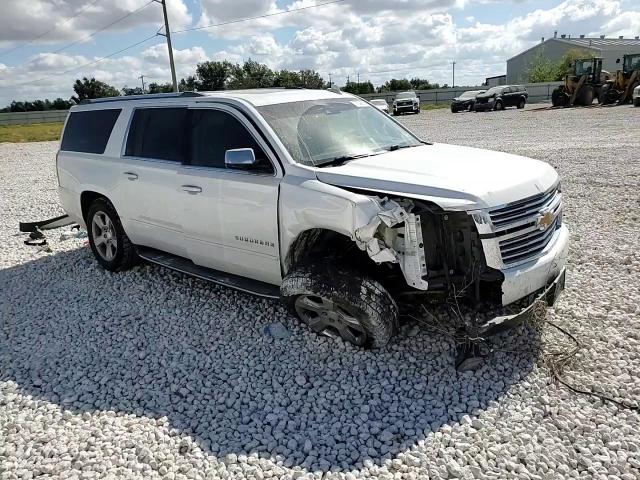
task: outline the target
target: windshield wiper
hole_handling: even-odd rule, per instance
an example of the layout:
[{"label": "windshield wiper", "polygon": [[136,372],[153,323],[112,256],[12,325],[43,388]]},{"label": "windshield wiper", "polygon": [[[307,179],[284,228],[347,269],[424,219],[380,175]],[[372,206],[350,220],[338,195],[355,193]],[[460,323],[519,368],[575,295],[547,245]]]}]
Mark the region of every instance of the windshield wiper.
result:
[{"label": "windshield wiper", "polygon": [[339,156],[322,163],[315,165],[318,167],[341,166],[351,160],[368,157],[373,154],[358,154],[356,155],[347,155]]},{"label": "windshield wiper", "polygon": [[394,151],[402,149],[415,147],[419,145],[410,145],[412,144],[406,145],[402,145],[394,144],[396,145],[392,145],[386,148],[386,150],[391,152]]}]

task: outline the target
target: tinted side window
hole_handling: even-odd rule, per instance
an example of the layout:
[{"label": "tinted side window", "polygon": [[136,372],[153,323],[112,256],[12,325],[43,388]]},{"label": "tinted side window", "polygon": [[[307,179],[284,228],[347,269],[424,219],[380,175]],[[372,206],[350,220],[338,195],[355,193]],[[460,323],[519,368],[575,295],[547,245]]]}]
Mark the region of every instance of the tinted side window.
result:
[{"label": "tinted side window", "polygon": [[126,148],[126,155],[154,159],[168,160],[182,162],[185,158],[185,144],[187,108],[151,108],[149,109],[136,109],[131,122]]},{"label": "tinted side window", "polygon": [[241,122],[232,115],[226,112],[217,110],[192,110],[192,117],[191,165],[225,168],[225,152],[232,149],[247,148],[252,148],[258,161],[258,170],[272,172],[273,168],[265,153],[250,133]]},{"label": "tinted side window", "polygon": [[100,154],[104,153],[107,144],[116,121],[122,109],[107,109],[105,110],[96,110],[70,113],[63,136],[60,150]]}]

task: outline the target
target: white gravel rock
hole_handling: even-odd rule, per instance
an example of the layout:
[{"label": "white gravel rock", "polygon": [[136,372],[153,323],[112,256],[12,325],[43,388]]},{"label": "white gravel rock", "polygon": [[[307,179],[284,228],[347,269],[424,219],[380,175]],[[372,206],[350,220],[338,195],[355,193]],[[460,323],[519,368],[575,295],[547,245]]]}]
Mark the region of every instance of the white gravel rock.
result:
[{"label": "white gravel rock", "polygon": [[[99,268],[86,245],[86,237],[64,230],[48,233],[51,254],[23,245],[24,236],[16,236],[17,222],[59,216],[55,175],[55,142],[0,146],[0,456],[2,480],[43,476],[59,478],[336,478],[428,478],[547,479],[563,478],[636,479],[640,465],[640,414],[573,393],[552,382],[531,348],[541,341],[536,329],[520,328],[498,339],[498,348],[477,372],[457,373],[452,365],[456,347],[449,337],[412,325],[383,351],[368,352],[309,333],[278,304],[144,264],[118,275]],[[570,265],[566,292],[547,317],[572,332],[586,345],[567,372],[568,381],[626,400],[640,398],[640,235],[640,163],[640,130],[631,127],[636,112],[630,107],[541,111],[528,110],[453,115],[443,110],[400,119],[426,139],[493,148],[547,160],[561,172],[566,199],[565,220],[571,230]],[[543,335],[546,351],[569,345],[564,337],[549,329]],[[436,312],[446,322],[447,312]]]}]

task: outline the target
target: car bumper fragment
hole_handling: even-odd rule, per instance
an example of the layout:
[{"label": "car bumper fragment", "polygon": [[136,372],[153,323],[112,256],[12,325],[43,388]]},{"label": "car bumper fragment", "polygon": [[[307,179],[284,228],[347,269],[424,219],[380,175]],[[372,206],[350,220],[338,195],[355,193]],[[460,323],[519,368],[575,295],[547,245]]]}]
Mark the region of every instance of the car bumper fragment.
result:
[{"label": "car bumper fragment", "polygon": [[478,329],[478,334],[490,336],[518,325],[528,320],[532,320],[537,314],[540,308],[545,308],[548,306],[553,306],[557,299],[564,290],[566,277],[566,268],[562,268],[560,272],[535,298],[529,305],[518,313],[509,315],[498,316],[480,325]]}]

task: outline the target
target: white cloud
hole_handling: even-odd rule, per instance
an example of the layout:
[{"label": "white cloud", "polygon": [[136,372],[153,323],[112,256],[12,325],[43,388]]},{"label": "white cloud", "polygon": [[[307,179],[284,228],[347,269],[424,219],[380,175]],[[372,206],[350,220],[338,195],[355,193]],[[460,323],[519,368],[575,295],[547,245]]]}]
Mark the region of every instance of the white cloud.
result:
[{"label": "white cloud", "polygon": [[[640,14],[636,3],[625,0],[563,0],[553,8],[541,9],[535,0],[519,2],[531,7],[530,12],[503,23],[481,22],[471,9],[479,3],[495,4],[499,0],[348,0],[342,3],[206,30],[214,38],[225,38],[229,43],[225,48],[215,49],[201,37],[177,36],[178,44],[184,45],[187,38],[195,38],[194,46],[175,51],[178,77],[183,77],[193,73],[197,63],[207,59],[239,62],[251,57],[274,68],[316,68],[326,79],[331,72],[335,82],[344,83],[347,75],[380,84],[391,77],[420,76],[441,83],[451,83],[451,61],[456,59],[456,84],[475,84],[487,76],[505,73],[506,59],[540,41],[540,36],[551,37],[555,29],[560,33],[636,36],[640,34]],[[170,80],[165,42],[156,41],[138,54],[109,59],[92,66],[58,76],[54,74],[81,66],[96,59],[88,55],[42,53],[31,58],[28,65],[0,64],[0,106],[15,98],[24,99],[59,95],[67,98],[72,93],[70,87],[77,76],[94,76],[118,87],[139,85],[138,75],[144,74],[151,81],[165,82]],[[256,16],[322,3],[327,0],[294,0],[279,8],[274,0],[234,0],[234,9],[221,8],[229,0],[202,0],[202,15],[196,16],[196,25]],[[59,19],[87,4],[88,0],[59,0],[59,12],[53,13],[44,0],[23,0],[32,9],[27,13],[10,13],[32,20],[52,15]],[[102,12],[109,8],[118,12],[109,14],[112,19],[143,4],[144,0],[105,0],[95,5]],[[175,12],[170,14],[175,25],[188,25],[194,12],[189,12],[183,0],[173,0],[168,4]],[[9,22],[3,16],[0,20],[0,39],[13,38],[1,28]],[[32,84],[24,83],[48,76],[47,82]],[[144,12],[154,10],[157,5],[150,5]],[[83,31],[90,31],[89,25],[83,25]],[[144,16],[136,22],[147,22]],[[59,34],[67,31],[61,26]],[[482,8],[495,8],[494,4]]]},{"label": "white cloud", "polygon": [[[50,44],[56,42],[80,40],[146,4],[149,0],[101,0],[92,4],[89,0],[16,0],[14,5],[3,9],[0,19],[0,47],[10,47],[18,43],[28,41],[54,27],[53,30],[34,43],[38,44]],[[109,27],[108,31],[126,31],[145,25],[161,25],[163,21],[162,8],[158,3],[153,2],[138,12]],[[192,19],[184,0],[173,0],[167,3],[168,13],[173,29],[181,28],[190,24]],[[81,14],[68,21],[67,20],[82,10]]]}]

